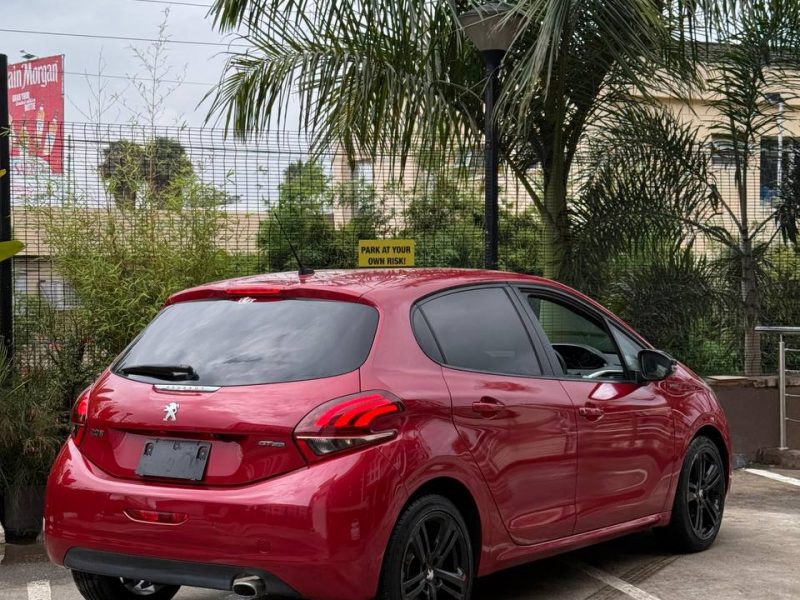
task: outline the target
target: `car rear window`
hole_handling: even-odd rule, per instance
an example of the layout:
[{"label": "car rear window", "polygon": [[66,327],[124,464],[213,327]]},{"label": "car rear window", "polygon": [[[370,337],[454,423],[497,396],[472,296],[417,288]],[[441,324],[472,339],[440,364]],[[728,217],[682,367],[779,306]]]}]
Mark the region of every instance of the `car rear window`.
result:
[{"label": "car rear window", "polygon": [[[373,307],[349,302],[321,300],[294,300],[246,301],[224,300],[196,301],[175,304],[164,309],[141,334],[114,368],[116,373],[135,365],[190,365],[197,375],[188,384],[222,386],[264,384],[325,378],[353,371],[361,366],[369,353],[377,327],[378,313]],[[154,377],[132,374],[129,378],[151,382],[164,382]]]}]

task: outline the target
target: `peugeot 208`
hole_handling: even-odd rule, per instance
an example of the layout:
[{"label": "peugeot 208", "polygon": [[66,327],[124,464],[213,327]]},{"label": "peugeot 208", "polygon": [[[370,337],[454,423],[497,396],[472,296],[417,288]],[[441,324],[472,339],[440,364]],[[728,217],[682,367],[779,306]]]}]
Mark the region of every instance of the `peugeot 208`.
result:
[{"label": "peugeot 208", "polygon": [[730,448],[726,420],[713,394],[699,377],[650,345],[614,315],[570,288],[541,278],[501,272],[423,269],[268,275],[209,284],[174,294],[157,317],[77,400],[72,416],[72,434],[55,462],[48,483],[45,524],[46,546],[52,560],[71,569],[79,591],[89,600],[170,599],[182,585],[233,591],[241,595],[336,600],[469,599],[475,578],[509,566],[652,527],[680,551],[708,549],[719,531],[730,474]]}]

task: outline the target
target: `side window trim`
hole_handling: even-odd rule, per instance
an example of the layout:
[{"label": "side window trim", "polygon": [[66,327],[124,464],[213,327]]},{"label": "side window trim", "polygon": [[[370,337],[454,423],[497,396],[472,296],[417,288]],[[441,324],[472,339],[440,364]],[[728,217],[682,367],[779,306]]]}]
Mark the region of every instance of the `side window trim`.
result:
[{"label": "side window trim", "polygon": [[[609,320],[608,325],[612,335],[612,337],[621,354],[624,366],[627,364],[626,357],[622,352],[622,345],[619,338],[625,338],[634,345],[642,348],[643,349],[648,347],[648,345],[643,343],[633,336],[620,325],[614,322]],[[632,371],[629,367],[627,370]]]},{"label": "side window trim", "polygon": [[[508,282],[494,281],[481,284],[470,284],[444,289],[419,299],[413,304],[410,313],[410,323],[416,340],[417,336],[413,329],[413,317],[416,311],[420,312],[437,346],[442,360],[438,360],[427,353],[417,340],[418,345],[429,358],[444,368],[461,371],[492,375],[527,378],[547,378],[552,374],[552,369],[547,351],[538,334],[533,330],[525,313],[525,307],[519,305],[519,298],[516,289]],[[424,311],[424,305],[429,302],[452,294],[472,290],[498,288],[504,291],[519,320],[520,325],[530,343],[541,374],[526,375],[510,373],[501,373],[475,370],[448,364],[447,359],[440,342]],[[543,357],[547,357],[546,362]]]},{"label": "side window trim", "polygon": [[[518,298],[530,321],[532,326],[540,336],[549,360],[554,378],[562,380],[578,381],[582,380],[564,376],[560,374],[560,365],[550,342],[538,319],[524,296],[531,294],[563,304],[579,313],[583,313],[591,319],[600,324],[605,332],[609,337],[615,348],[625,375],[625,380],[609,378],[597,378],[592,381],[603,382],[630,383],[636,381],[635,374],[631,372],[627,365],[616,338],[611,329],[612,322],[606,315],[568,295],[552,289],[541,286],[523,284],[515,286]],[[645,347],[649,345],[641,344]]]},{"label": "side window trim", "polygon": [[554,378],[560,378],[559,370],[560,366],[554,350],[550,344],[548,338],[539,321],[534,314],[525,297],[525,296],[532,288],[528,286],[511,285],[511,294],[517,309],[532,339],[539,355],[545,359],[540,358],[540,364],[542,365],[543,377]]}]

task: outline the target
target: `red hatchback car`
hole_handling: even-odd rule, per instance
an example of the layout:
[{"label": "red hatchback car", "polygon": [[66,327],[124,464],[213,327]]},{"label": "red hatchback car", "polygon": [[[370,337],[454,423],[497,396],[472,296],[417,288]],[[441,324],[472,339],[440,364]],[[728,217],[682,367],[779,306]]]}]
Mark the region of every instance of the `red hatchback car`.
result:
[{"label": "red hatchback car", "polygon": [[247,597],[281,597],[332,600],[469,599],[475,578],[506,567],[653,527],[681,551],[709,548],[719,531],[730,474],[730,446],[726,419],[711,391],[698,376],[651,346],[614,315],[576,291],[545,279],[503,272],[421,269],[265,275],[210,284],[174,294],[164,309],[78,400],[73,412],[73,432],[56,461],[48,483],[45,524],[46,546],[52,560],[71,569],[80,592],[89,600],[170,599],[182,585],[228,590]]}]

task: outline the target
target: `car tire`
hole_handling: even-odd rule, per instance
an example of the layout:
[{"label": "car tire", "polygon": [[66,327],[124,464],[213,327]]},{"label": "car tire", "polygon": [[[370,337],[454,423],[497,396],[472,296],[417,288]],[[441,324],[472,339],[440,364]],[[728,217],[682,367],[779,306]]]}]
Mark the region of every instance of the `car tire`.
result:
[{"label": "car tire", "polygon": [[403,600],[407,598],[436,598],[440,600],[469,600],[475,575],[475,563],[469,530],[460,512],[452,502],[443,496],[432,494],[419,498],[406,507],[395,526],[385,553],[378,596],[379,600]]},{"label": "car tire", "polygon": [[102,576],[78,571],[72,571],[72,576],[79,591],[86,600],[140,600],[144,598],[151,600],[171,600],[177,593],[180,588],[179,586],[165,585],[146,582],[136,582],[115,577]]},{"label": "car tire", "polygon": [[725,468],[719,451],[715,443],[705,436],[699,436],[693,440],[688,449],[681,469],[669,526],[657,529],[656,533],[673,549],[679,552],[689,553],[704,551],[714,543],[721,525],[727,488]]}]

